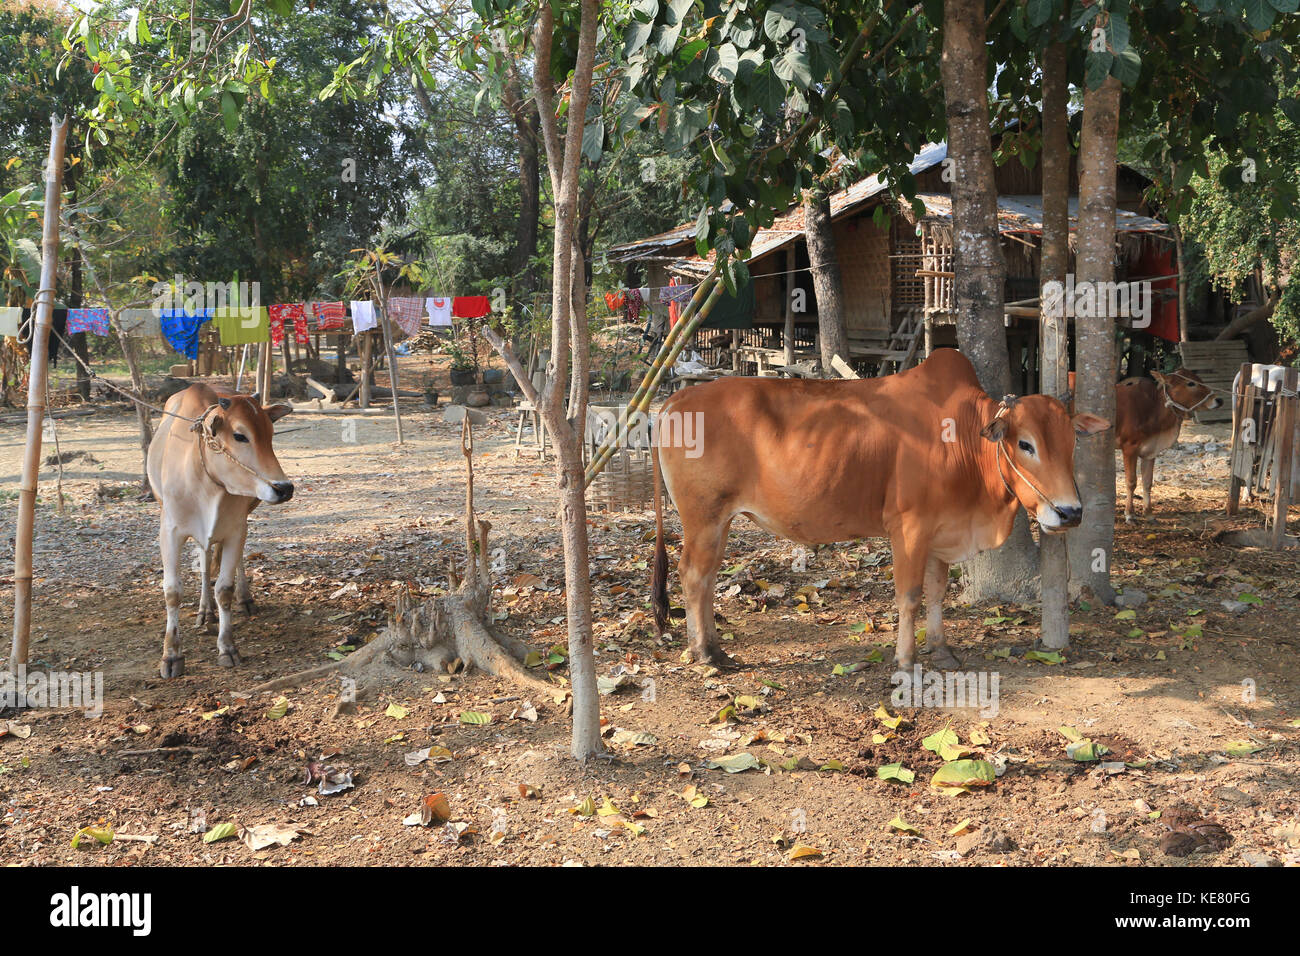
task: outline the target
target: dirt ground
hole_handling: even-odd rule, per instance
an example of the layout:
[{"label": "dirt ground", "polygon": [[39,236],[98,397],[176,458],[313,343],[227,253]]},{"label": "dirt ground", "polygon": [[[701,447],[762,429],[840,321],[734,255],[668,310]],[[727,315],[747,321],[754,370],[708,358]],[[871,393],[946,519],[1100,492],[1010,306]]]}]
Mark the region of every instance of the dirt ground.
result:
[{"label": "dirt ground", "polygon": [[[631,677],[601,701],[612,759],[583,768],[568,758],[569,724],[562,705],[477,674],[414,673],[343,708],[336,677],[287,693],[287,714],[248,690],[259,682],[322,663],[374,637],[402,588],[433,594],[462,555],[463,464],[457,427],[414,400],[406,404],[407,443],[397,446],[391,416],[355,418],[355,443],[338,417],[294,415],[280,423],[276,450],[299,489],[291,503],[254,512],[247,554],[258,610],[235,618],[242,668],[218,668],[214,636],[195,631],[196,574],[188,576],[184,619],[188,674],[167,682],[157,676],[164,613],[156,539],[157,506],[129,491],[140,462],[133,419],[121,406],[59,423],[61,449],[90,455],[65,465],[66,513],[54,510],[54,468],[43,468],[38,518],[32,667],[103,672],[103,715],[94,719],[68,709],[0,715],[0,862],[23,865],[336,864],[1151,865],[1268,865],[1300,863],[1300,672],[1296,665],[1300,600],[1296,556],[1217,544],[1226,486],[1226,427],[1187,426],[1181,448],[1157,462],[1155,516],[1131,526],[1118,523],[1116,583],[1149,597],[1131,616],[1087,601],[1073,613],[1072,645],[1059,664],[1025,657],[1036,635],[1034,607],[961,607],[952,589],[945,615],[966,668],[999,675],[998,712],[890,706],[894,611],[887,541],[821,548],[802,565],[794,546],[739,520],[730,542],[717,605],[740,669],[722,672],[681,663],[682,641],[657,638],[646,617],[652,512],[591,515],[599,673]],[[493,523],[499,626],[545,654],[564,639],[561,563],[549,463],[513,455],[514,412],[495,409],[477,435],[478,510]],[[946,727],[999,770],[994,785],[951,796],[929,785],[942,760],[921,741]],[[13,524],[23,428],[0,424],[0,616],[11,621]],[[1232,842],[1179,858],[1161,849],[1172,825],[1201,815],[1222,825]],[[224,824],[277,827],[289,843],[254,851],[237,836],[205,843]],[[352,788],[327,796],[307,782],[309,762],[351,774]],[[449,823],[411,823],[433,795],[443,794]],[[1073,760],[1065,748],[1078,736],[1107,748],[1096,761]],[[111,843],[72,839],[84,827],[113,830]],[[910,784],[877,776],[893,762],[915,773]],[[1263,520],[1248,508],[1234,528]],[[729,757],[737,773],[705,765]],[[559,694],[566,667],[551,670]]]}]

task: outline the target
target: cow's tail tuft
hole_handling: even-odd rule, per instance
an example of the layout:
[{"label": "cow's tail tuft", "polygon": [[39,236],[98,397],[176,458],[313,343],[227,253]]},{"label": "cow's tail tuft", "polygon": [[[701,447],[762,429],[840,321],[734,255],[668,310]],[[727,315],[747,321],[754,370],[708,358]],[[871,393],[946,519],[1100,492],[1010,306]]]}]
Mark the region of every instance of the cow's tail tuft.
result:
[{"label": "cow's tail tuft", "polygon": [[662,495],[662,477],[657,444],[652,442],[650,449],[653,461],[653,473],[656,538],[651,587],[654,618],[658,633],[663,634],[668,630],[669,604],[667,587],[668,567],[668,557],[664,541]]}]

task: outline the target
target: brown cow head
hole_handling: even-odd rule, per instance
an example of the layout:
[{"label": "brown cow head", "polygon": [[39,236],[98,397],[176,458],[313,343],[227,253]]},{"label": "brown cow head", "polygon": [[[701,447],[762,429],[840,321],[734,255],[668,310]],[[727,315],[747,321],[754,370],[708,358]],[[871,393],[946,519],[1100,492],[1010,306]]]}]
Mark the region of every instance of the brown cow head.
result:
[{"label": "brown cow head", "polygon": [[1159,372],[1152,372],[1152,376],[1161,388],[1165,398],[1166,404],[1185,415],[1197,410],[1218,408],[1222,403],[1196,373],[1186,369],[1179,369],[1166,375]]},{"label": "brown cow head", "polygon": [[1082,516],[1082,505],[1074,475],[1073,459],[1076,434],[1092,434],[1110,427],[1109,421],[1086,412],[1071,417],[1059,399],[1043,395],[1031,395],[1018,399],[1009,396],[980,434],[996,445],[997,468],[1002,480],[1030,515],[1036,517],[1042,530],[1049,533],[1063,531],[1079,524]]},{"label": "brown cow head", "polygon": [[294,494],[294,485],[286,477],[272,447],[273,423],[292,411],[292,406],[281,404],[265,407],[261,404],[260,393],[252,396],[236,395],[218,397],[219,408],[206,422],[207,431],[220,442],[230,457],[213,450],[206,453],[206,466],[210,475],[222,484],[229,494],[256,498],[272,504],[287,502]]}]

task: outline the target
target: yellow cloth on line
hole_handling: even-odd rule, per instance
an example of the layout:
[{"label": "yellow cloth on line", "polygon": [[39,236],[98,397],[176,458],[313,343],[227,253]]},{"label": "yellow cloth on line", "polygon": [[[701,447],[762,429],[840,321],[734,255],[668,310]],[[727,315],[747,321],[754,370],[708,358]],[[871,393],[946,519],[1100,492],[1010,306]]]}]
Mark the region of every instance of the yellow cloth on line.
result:
[{"label": "yellow cloth on line", "polygon": [[225,346],[259,343],[269,341],[270,337],[269,314],[265,307],[250,308],[228,307],[215,310],[213,321],[220,333],[221,344]]}]

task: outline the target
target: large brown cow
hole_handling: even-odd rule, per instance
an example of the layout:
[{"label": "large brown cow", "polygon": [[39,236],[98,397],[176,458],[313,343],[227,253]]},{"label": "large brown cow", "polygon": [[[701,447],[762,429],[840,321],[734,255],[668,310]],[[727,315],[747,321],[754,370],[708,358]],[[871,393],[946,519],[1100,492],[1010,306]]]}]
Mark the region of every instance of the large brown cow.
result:
[{"label": "large brown cow", "polygon": [[[743,514],[771,533],[809,545],[888,535],[891,540],[898,620],[897,661],[909,669],[915,662],[914,620],[924,585],[929,603],[926,637],[935,667],[956,667],[942,630],[942,605],[950,565],[1004,543],[1022,504],[1048,533],[1078,525],[1083,510],[1072,470],[1075,433],[1093,433],[1110,425],[1091,413],[1071,417],[1059,400],[1041,394],[996,402],[981,389],[971,363],[957,351],[941,348],[915,369],[891,376],[853,381],[808,381],[765,378],[728,378],[682,390],[666,402],[656,422],[656,547],[652,594],[660,631],[667,625],[667,556],[663,541],[660,475],[681,515],[683,538],[679,570],[684,595],[689,651],[694,660],[729,661],[719,644],[712,608],[715,582],[732,518]],[[684,447],[673,438],[693,421],[697,441]]]},{"label": "large brown cow", "polygon": [[1144,514],[1152,511],[1151,492],[1155,457],[1176,443],[1183,423],[1197,410],[1218,408],[1221,403],[1195,373],[1183,368],[1166,375],[1153,371],[1153,379],[1134,377],[1123,380],[1116,385],[1116,442],[1123,455],[1128,493],[1125,510],[1125,521],[1132,524],[1134,495],[1139,460],[1142,474]]},{"label": "large brown cow", "polygon": [[167,411],[149,447],[147,469],[153,491],[161,505],[160,539],[167,618],[160,672],[164,679],[184,674],[184,657],[178,630],[180,598],[180,557],[185,541],[192,538],[202,552],[201,583],[198,624],[210,624],[212,591],[210,584],[212,566],[217,565],[215,596],[219,616],[218,663],[231,668],[241,661],[232,637],[231,606],[236,587],[245,612],[253,610],[243,561],[248,516],[260,501],[280,503],[290,500],[294,491],[272,449],[273,423],[293,410],[289,405],[263,406],[258,395],[246,396],[216,390],[204,384],[195,384],[173,396],[166,404]]}]

